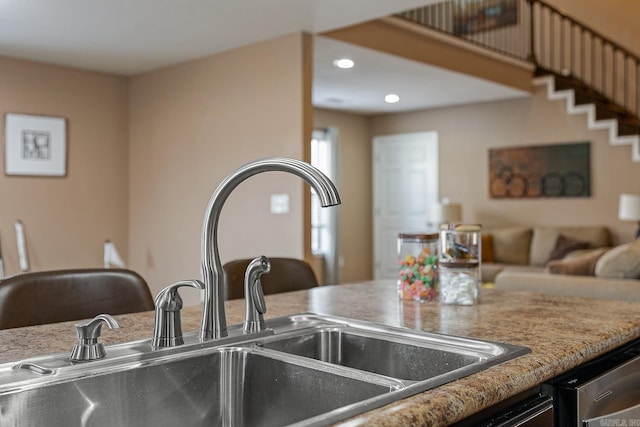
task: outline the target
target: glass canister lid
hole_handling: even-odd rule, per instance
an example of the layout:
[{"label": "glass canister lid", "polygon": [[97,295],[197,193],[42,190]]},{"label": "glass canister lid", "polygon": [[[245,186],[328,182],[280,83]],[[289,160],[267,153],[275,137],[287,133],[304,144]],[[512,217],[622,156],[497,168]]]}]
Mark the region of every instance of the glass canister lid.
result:
[{"label": "glass canister lid", "polygon": [[482,226],[478,224],[440,224],[440,230],[451,230],[463,232],[477,232],[482,230]]},{"label": "glass canister lid", "polygon": [[423,241],[436,240],[440,237],[438,233],[399,233],[398,238],[403,240],[410,241]]}]

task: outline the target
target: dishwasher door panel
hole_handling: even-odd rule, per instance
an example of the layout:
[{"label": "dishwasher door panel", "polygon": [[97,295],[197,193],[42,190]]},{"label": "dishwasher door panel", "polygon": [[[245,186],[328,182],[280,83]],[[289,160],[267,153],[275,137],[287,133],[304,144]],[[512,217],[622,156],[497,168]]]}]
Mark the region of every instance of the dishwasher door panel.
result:
[{"label": "dishwasher door panel", "polygon": [[601,416],[583,421],[583,427],[621,426],[640,426],[640,404],[627,408],[617,412],[611,413]]},{"label": "dishwasher door panel", "polygon": [[557,427],[640,426],[640,340],[592,361],[567,373],[554,384],[555,388],[557,419]]}]

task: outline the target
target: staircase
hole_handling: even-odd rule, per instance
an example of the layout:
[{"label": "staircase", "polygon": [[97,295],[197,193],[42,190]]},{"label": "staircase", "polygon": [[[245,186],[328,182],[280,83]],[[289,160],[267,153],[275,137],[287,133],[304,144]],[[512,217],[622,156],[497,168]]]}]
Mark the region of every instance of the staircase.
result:
[{"label": "staircase", "polygon": [[535,86],[546,86],[547,97],[550,101],[565,100],[568,113],[573,115],[580,114],[586,114],[588,127],[591,130],[607,130],[609,135],[609,144],[614,145],[631,145],[631,157],[634,162],[640,162],[640,120],[636,117],[631,116],[600,96],[593,94],[591,89],[566,77],[540,73],[541,76],[534,78],[533,82]]},{"label": "staircase", "polygon": [[611,40],[540,0],[486,0],[467,4],[450,0],[397,14],[400,18],[462,39],[477,46],[531,63],[535,66],[534,86],[546,86],[548,100],[566,100],[568,114],[587,114],[589,130],[608,130],[610,145],[630,145],[632,161],[640,163],[640,59]]}]

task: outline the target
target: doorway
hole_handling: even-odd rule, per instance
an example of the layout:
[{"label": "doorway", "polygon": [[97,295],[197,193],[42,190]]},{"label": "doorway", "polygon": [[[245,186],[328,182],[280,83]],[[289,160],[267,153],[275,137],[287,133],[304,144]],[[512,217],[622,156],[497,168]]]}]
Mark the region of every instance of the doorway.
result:
[{"label": "doorway", "polygon": [[438,163],[438,133],[435,131],[379,136],[373,138],[373,231],[374,279],[397,278],[397,233],[426,232],[428,228],[430,207],[439,201]]}]

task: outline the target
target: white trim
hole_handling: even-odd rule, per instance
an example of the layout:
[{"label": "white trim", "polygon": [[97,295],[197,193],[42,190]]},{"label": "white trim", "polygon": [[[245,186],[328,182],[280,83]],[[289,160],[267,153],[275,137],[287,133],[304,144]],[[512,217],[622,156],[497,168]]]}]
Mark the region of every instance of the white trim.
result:
[{"label": "white trim", "polygon": [[596,120],[596,109],[595,104],[591,104],[575,105],[575,92],[571,89],[563,90],[555,90],[555,79],[551,76],[544,76],[533,79],[533,85],[539,87],[546,86],[547,98],[552,101],[561,100],[565,100],[568,113],[573,115],[580,114],[587,114],[587,125],[589,130],[608,130],[609,136],[609,142],[611,146],[626,145],[631,145],[631,157],[634,162],[640,162],[640,135],[634,135],[618,136],[618,121],[614,119]]}]

